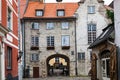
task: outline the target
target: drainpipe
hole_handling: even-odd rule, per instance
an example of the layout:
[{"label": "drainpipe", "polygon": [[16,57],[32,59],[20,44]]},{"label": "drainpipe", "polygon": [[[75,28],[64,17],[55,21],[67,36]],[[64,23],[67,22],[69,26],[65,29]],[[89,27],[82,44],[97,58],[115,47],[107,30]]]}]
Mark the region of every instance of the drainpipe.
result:
[{"label": "drainpipe", "polygon": [[[77,40],[76,37],[77,39],[76,34],[77,34],[76,29],[76,21],[77,17],[74,22],[75,26],[75,66],[76,76],[78,76],[78,72],[77,65]],[[76,15],[75,16],[76,18]]]},{"label": "drainpipe", "polygon": [[25,55],[25,22],[26,21],[22,20],[22,44],[23,56],[23,76],[25,79],[25,70],[26,66]]}]

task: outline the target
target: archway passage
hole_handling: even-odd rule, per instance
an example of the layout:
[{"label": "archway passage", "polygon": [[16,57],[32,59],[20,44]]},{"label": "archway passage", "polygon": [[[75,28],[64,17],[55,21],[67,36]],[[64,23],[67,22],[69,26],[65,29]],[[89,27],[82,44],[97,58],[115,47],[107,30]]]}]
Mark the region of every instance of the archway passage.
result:
[{"label": "archway passage", "polygon": [[70,61],[68,57],[64,55],[60,54],[56,54],[49,56],[46,61],[47,61],[47,72],[48,76],[69,76],[69,71],[70,73],[69,69],[70,71],[69,67]]}]

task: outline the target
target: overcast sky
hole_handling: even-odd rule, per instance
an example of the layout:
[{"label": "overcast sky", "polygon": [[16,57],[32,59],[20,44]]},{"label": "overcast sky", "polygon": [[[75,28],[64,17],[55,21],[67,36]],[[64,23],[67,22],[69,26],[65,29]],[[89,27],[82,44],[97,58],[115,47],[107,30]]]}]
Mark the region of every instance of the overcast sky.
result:
[{"label": "overcast sky", "polygon": [[[81,0],[79,0],[63,0],[63,2],[77,2]],[[104,0],[106,5],[108,5],[114,0]],[[45,2],[56,2],[56,0],[45,0]]]}]

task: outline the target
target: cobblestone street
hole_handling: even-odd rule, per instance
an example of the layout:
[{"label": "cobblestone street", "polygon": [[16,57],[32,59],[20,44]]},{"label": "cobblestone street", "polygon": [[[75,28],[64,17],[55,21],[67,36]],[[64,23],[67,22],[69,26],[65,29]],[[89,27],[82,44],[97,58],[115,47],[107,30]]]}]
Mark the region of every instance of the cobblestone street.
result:
[{"label": "cobblestone street", "polygon": [[66,77],[60,76],[62,77],[53,77],[41,78],[35,78],[33,79],[34,78],[22,79],[25,80],[90,80],[90,77]]}]

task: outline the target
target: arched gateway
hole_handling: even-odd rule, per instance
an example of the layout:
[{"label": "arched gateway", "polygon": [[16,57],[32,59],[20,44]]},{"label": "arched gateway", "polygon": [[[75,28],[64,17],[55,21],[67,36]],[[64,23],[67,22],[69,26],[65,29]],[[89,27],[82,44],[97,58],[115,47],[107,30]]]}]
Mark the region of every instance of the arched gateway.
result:
[{"label": "arched gateway", "polygon": [[47,75],[50,76],[69,76],[70,72],[70,61],[68,57],[62,54],[55,54],[50,56],[49,56],[46,61],[47,65]]}]

